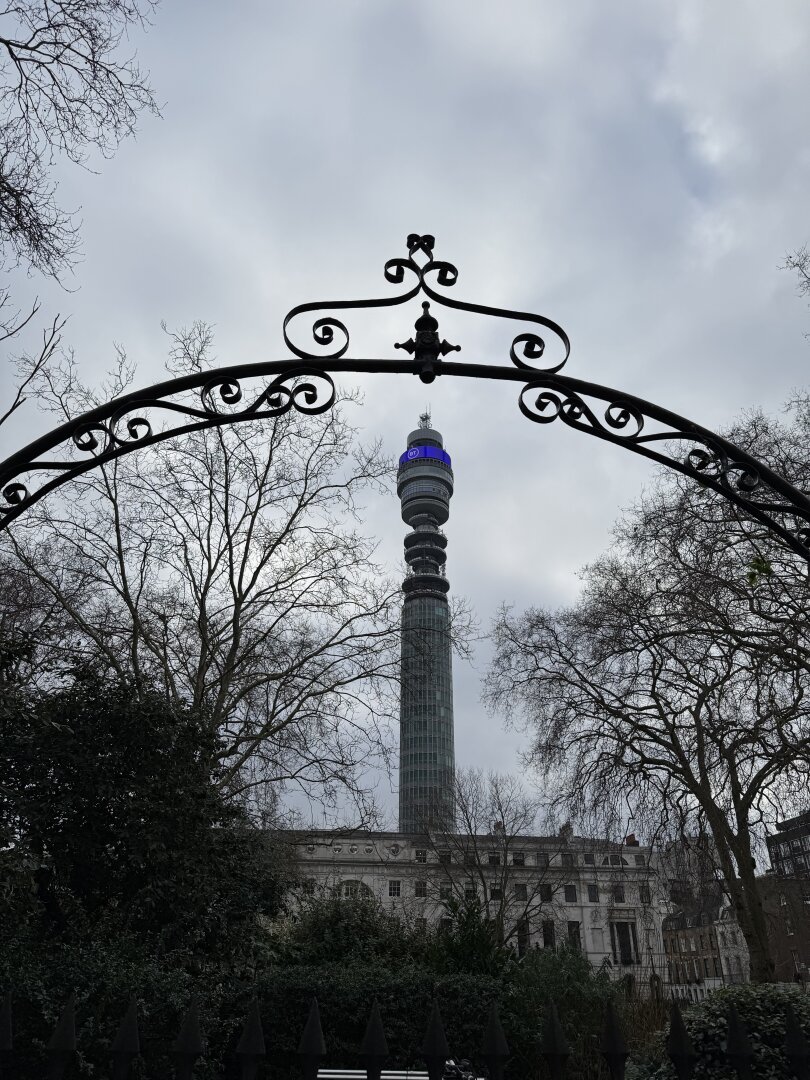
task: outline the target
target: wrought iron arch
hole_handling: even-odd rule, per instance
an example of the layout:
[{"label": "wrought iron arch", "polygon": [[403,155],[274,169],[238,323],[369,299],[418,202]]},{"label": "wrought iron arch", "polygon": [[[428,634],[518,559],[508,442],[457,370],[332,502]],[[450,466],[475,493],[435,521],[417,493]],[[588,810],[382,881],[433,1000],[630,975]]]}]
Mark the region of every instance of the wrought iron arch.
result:
[{"label": "wrought iron arch", "polygon": [[[653,403],[615,389],[560,374],[570,355],[570,340],[560,325],[542,315],[470,303],[445,292],[458,281],[458,270],[452,263],[434,258],[434,236],[412,234],[407,237],[407,256],[390,259],[383,268],[386,282],[404,289],[375,299],[304,303],[293,308],[284,319],[281,335],[292,356],[282,360],[230,366],[173,379],[119,397],[53,429],[0,463],[0,531],[42,497],[71,479],[134,450],[198,430],[281,415],[292,409],[310,415],[326,412],[336,400],[333,376],[343,373],[412,373],[428,384],[439,376],[484,379],[520,384],[518,408],[531,421],[545,425],[558,419],[571,428],[626,448],[681,473],[714,490],[778,536],[788,548],[810,561],[810,499],[773,470],[718,434]],[[431,304],[529,325],[511,340],[508,366],[449,361],[446,356],[461,349],[441,338]],[[349,358],[350,334],[346,323],[331,313],[404,304],[422,294],[426,297],[412,337],[393,346],[408,356],[388,358]],[[296,326],[312,315],[307,345],[297,343]]]}]

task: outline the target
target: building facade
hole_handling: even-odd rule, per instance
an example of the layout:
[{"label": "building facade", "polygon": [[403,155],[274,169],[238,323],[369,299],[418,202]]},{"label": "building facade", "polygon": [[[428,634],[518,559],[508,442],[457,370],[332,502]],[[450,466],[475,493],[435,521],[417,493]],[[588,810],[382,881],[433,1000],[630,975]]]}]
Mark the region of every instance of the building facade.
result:
[{"label": "building facade", "polygon": [[767,874],[757,880],[766,921],[767,930],[772,956],[776,965],[775,978],[781,982],[795,982],[807,987],[810,983],[810,875],[798,875],[791,877],[774,874]]},{"label": "building facade", "polygon": [[360,897],[375,898],[382,907],[406,921],[440,928],[449,922],[448,901],[478,901],[484,917],[497,926],[504,940],[520,956],[532,949],[555,949],[564,944],[583,950],[595,967],[604,967],[613,977],[644,993],[664,994],[667,969],[660,926],[668,908],[649,849],[633,844],[611,845],[575,836],[566,828],[557,837],[507,836],[495,827],[491,834],[479,836],[407,834],[400,832],[350,833],[318,832],[301,834],[298,845],[302,894],[335,894],[350,902]]},{"label": "building facade", "polygon": [[810,876],[810,812],[776,824],[776,834],[767,836],[766,840],[772,867],[776,874],[786,876]]},{"label": "building facade", "polygon": [[703,999],[714,990],[725,985],[742,983],[749,981],[749,960],[747,947],[731,907],[726,901],[686,904],[663,919],[662,933],[666,964],[666,976],[671,996],[684,1001],[695,1002]]}]

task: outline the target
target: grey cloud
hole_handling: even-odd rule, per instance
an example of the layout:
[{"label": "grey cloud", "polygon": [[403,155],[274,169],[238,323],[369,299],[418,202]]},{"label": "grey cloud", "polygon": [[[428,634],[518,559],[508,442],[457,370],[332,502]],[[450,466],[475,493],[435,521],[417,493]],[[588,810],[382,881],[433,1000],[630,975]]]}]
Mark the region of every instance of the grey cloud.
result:
[{"label": "grey cloud", "polygon": [[[733,2],[586,4],[442,2],[218,4],[164,3],[139,51],[166,106],[163,121],[144,120],[140,135],[95,175],[64,170],[63,201],[83,206],[85,258],[69,296],[37,281],[18,281],[20,296],[39,288],[50,307],[73,312],[69,334],[86,378],[99,377],[115,341],[127,343],[144,383],[159,378],[165,345],[159,322],[214,321],[220,362],[281,356],[280,322],[286,309],[306,298],[384,294],[383,261],[402,252],[407,231],[435,232],[438,255],[458,264],[460,296],[542,312],[563,323],[574,342],[568,372],[661,401],[707,425],[724,425],[748,405],[775,409],[806,376],[810,319],[789,276],[778,269],[786,251],[809,239],[810,150],[806,125],[808,24],[802,8]],[[605,548],[618,507],[630,505],[651,473],[645,463],[568,431],[533,426],[518,414],[514,387],[440,381],[429,389],[414,381],[368,377],[362,423],[395,454],[427,402],[454,458],[457,482],[450,523],[449,575],[454,589],[473,600],[485,626],[499,602],[557,604],[576,596],[578,568]],[[456,667],[458,756],[465,764],[509,766],[521,740],[484,715],[477,700],[485,647],[474,670]],[[471,358],[507,363],[508,335],[452,312],[441,312],[441,330]],[[358,341],[378,355],[408,335],[417,311],[400,307],[365,325]],[[393,496],[369,505],[369,519],[392,566],[399,561],[403,531]],[[5,438],[6,451],[24,434],[19,424]]]}]

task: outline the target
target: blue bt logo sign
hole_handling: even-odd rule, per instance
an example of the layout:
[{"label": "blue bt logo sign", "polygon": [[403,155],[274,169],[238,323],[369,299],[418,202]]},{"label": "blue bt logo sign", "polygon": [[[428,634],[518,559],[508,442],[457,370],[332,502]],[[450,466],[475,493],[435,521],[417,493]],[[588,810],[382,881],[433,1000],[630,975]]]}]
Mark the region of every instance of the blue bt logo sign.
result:
[{"label": "blue bt logo sign", "polygon": [[451,458],[446,452],[438,448],[429,446],[413,446],[401,455],[399,461],[400,465],[410,462],[417,459],[434,459],[442,462],[451,468]]}]

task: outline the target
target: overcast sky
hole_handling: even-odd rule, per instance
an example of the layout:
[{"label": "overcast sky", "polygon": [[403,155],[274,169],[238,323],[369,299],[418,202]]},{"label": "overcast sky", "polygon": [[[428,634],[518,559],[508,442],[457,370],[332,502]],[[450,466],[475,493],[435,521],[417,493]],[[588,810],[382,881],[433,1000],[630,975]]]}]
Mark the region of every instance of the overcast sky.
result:
[{"label": "overcast sky", "polygon": [[[437,236],[436,256],[454,262],[461,272],[453,294],[473,301],[537,311],[563,324],[573,343],[566,374],[622,388],[715,428],[751,405],[777,410],[793,389],[808,382],[810,314],[782,264],[786,254],[810,240],[810,13],[805,2],[540,2],[452,0],[233,0],[166,0],[148,34],[132,38],[162,105],[162,119],[143,117],[139,134],[94,174],[75,168],[62,170],[61,202],[81,210],[84,255],[67,292],[34,278],[17,281],[16,296],[41,295],[45,311],[71,314],[67,335],[86,381],[98,380],[120,341],[138,365],[141,385],[160,379],[167,346],[160,320],[176,328],[198,318],[214,323],[220,363],[283,358],[280,324],[289,307],[309,299],[382,295],[384,260],[405,253],[405,236],[413,231]],[[444,380],[426,388],[414,378],[377,376],[366,379],[362,425],[395,455],[427,404],[453,458],[457,487],[447,525],[452,591],[468,597],[486,627],[499,603],[556,605],[576,596],[579,568],[605,549],[618,510],[632,503],[651,474],[643,460],[556,425],[539,427],[519,415],[516,385]],[[521,741],[484,714],[478,701],[487,648],[482,645],[475,666],[455,666],[457,762],[512,771]],[[462,359],[510,365],[506,342],[475,318],[449,311],[440,314],[442,335],[463,346]],[[369,506],[369,526],[381,539],[384,558],[397,565],[404,531],[394,494]],[[380,317],[371,355],[394,355],[391,342],[407,338],[419,309],[417,303]],[[47,422],[30,413],[0,436],[4,456]]]}]

